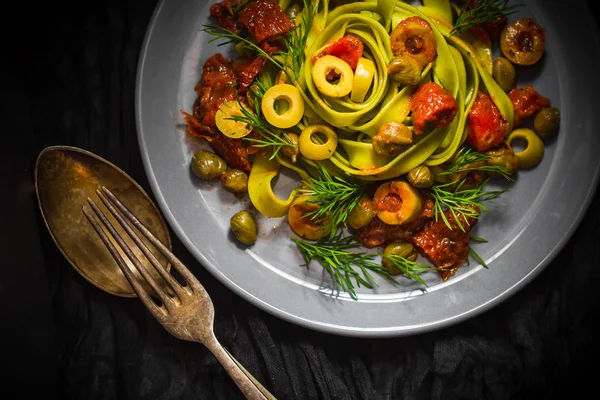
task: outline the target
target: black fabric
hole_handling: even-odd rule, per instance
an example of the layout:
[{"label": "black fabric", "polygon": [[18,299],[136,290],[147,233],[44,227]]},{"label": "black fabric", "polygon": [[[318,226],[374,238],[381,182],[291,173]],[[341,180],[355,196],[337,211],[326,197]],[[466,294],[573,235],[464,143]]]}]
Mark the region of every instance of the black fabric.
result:
[{"label": "black fabric", "polygon": [[[4,17],[9,20],[2,78],[2,135],[5,141],[2,170],[2,270],[0,274],[0,293],[2,312],[2,393],[19,392],[23,398],[42,389],[46,398],[90,399],[242,399],[235,385],[210,353],[200,344],[178,341],[159,326],[136,299],[122,299],[103,293],[79,276],[64,259],[49,236],[40,217],[32,185],[35,157],[45,146],[59,144],[83,147],[119,165],[150,193],[136,139],[133,93],[138,55],[156,0],[102,0],[82,3],[46,2],[16,4],[18,11]],[[209,275],[172,234],[174,251],[208,289],[216,308],[215,334],[225,347],[280,399],[540,399],[571,398],[594,388],[598,356],[598,290],[600,247],[600,199],[598,195],[572,238],[543,273],[519,293],[483,315],[443,330],[410,337],[372,340],[341,337],[315,332],[284,322],[242,300]]]}]

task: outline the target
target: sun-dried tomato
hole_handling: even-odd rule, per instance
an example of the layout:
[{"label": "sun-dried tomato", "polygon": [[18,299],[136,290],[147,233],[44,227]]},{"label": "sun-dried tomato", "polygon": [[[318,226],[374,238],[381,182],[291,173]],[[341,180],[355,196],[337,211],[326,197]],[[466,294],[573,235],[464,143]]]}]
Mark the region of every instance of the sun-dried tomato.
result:
[{"label": "sun-dried tomato", "polygon": [[271,0],[256,0],[246,5],[239,14],[238,22],[248,28],[249,32],[253,35],[257,42],[260,43],[266,40],[270,40],[288,33],[292,26],[291,21],[287,15],[282,11],[277,1]]},{"label": "sun-dried tomato", "polygon": [[456,100],[451,93],[447,91],[435,82],[429,82],[420,86],[410,99],[410,110],[412,111],[414,131],[417,135],[437,127],[446,127],[452,122],[458,110],[458,106]]},{"label": "sun-dried tomato", "polygon": [[550,106],[550,100],[545,97],[540,95],[533,87],[533,86],[529,84],[521,88],[515,88],[510,91],[508,95],[513,105],[515,112],[515,118],[514,125],[518,126],[522,124],[526,118],[538,112],[539,110]]},{"label": "sun-dried tomato", "polygon": [[479,92],[471,109],[468,115],[468,133],[467,140],[470,145],[478,151],[486,151],[503,143],[504,138],[508,128],[508,123],[502,116],[500,112],[487,93]]}]

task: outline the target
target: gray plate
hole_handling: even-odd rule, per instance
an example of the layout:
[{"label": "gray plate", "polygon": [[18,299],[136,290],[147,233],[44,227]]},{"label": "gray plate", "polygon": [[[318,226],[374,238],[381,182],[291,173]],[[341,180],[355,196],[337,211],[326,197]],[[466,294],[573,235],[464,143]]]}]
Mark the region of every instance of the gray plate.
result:
[{"label": "gray plate", "polygon": [[[203,62],[219,49],[208,41],[201,28],[208,23],[209,3],[195,0],[161,1],[156,9],[148,29],[140,58],[136,91],[136,114],[140,146],[149,181],[162,211],[178,237],[195,257],[215,276],[233,291],[257,306],[281,318],[309,328],[342,335],[369,337],[399,336],[423,332],[451,325],[483,312],[521,289],[541,271],[565,244],[582,217],[596,188],[599,166],[598,107],[594,100],[600,91],[597,69],[600,51],[598,31],[585,1],[528,1],[512,19],[529,15],[548,30],[546,54],[543,61],[521,73],[519,85],[529,81],[562,112],[561,132],[547,147],[543,162],[536,169],[520,172],[509,192],[489,204],[491,211],[483,215],[473,234],[490,240],[474,247],[488,265],[486,269],[474,262],[460,269],[457,275],[444,284],[434,272],[422,275],[429,285],[426,294],[415,284],[401,278],[398,287],[382,283],[377,290],[360,289],[358,302],[345,295],[331,296],[329,281],[316,264],[308,270],[302,267],[302,259],[289,239],[293,235],[283,219],[259,219],[260,234],[257,243],[249,249],[237,246],[229,231],[229,218],[236,212],[249,206],[247,200],[241,200],[223,190],[219,182],[201,182],[190,173],[189,160],[203,145],[188,138],[180,110],[190,111],[196,95],[193,89],[199,78]],[[284,195],[297,183],[287,174],[277,181],[277,192]]]}]

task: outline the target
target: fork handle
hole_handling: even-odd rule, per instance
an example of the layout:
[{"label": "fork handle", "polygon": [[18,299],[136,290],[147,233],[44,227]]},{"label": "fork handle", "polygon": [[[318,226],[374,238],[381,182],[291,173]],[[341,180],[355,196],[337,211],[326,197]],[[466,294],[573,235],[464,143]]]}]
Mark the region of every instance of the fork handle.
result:
[{"label": "fork handle", "polygon": [[219,342],[215,339],[204,345],[210,350],[233,380],[240,390],[248,400],[265,400],[267,399],[249,377],[250,373],[247,376],[241,368],[234,362],[232,358],[225,350]]}]

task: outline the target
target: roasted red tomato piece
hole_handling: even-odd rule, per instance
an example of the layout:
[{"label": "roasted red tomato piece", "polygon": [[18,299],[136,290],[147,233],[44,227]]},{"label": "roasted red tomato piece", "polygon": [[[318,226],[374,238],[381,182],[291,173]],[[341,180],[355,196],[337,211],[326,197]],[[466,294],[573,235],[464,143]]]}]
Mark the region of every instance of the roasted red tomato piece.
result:
[{"label": "roasted red tomato piece", "polygon": [[209,10],[210,15],[216,17],[223,28],[228,30],[238,35],[242,34],[242,28],[239,24],[235,15],[234,14],[232,1],[226,0],[224,2],[212,4]]},{"label": "roasted red tomato piece", "polygon": [[239,14],[238,22],[248,28],[249,31],[254,37],[258,43],[275,38],[278,36],[287,34],[291,28],[292,24],[288,16],[284,13],[276,0],[256,0],[247,4]]},{"label": "roasted red tomato piece", "polygon": [[493,102],[487,93],[479,92],[469,113],[467,121],[468,127],[468,131],[467,142],[475,149],[480,152],[489,150],[502,144],[509,126],[507,121],[503,117],[497,107]]},{"label": "roasted red tomato piece", "polygon": [[326,55],[331,55],[339,58],[348,63],[353,71],[357,68],[358,61],[362,56],[364,48],[362,41],[354,36],[350,35],[347,35],[327,45],[319,54],[315,55],[312,59],[313,64],[320,58]]},{"label": "roasted red tomato piece", "polygon": [[550,100],[545,97],[540,95],[533,87],[532,85],[527,85],[521,88],[515,88],[510,91],[508,95],[513,105],[515,112],[515,120],[514,125],[518,126],[522,124],[526,118],[538,112],[539,110],[550,106]]},{"label": "roasted red tomato piece", "polygon": [[412,243],[419,248],[422,253],[439,269],[443,280],[445,281],[455,274],[459,267],[464,263],[467,258],[469,253],[470,237],[470,230],[477,220],[470,218],[467,225],[467,221],[460,213],[458,217],[465,231],[463,232],[458,226],[452,214],[447,210],[445,214],[452,228],[451,230],[440,217],[437,221],[432,218],[416,231],[412,238]]},{"label": "roasted red tomato piece", "polygon": [[452,94],[447,91],[435,82],[429,82],[420,86],[412,96],[410,100],[410,109],[412,112],[413,120],[414,134],[420,134],[426,131],[429,131],[437,127],[446,127],[452,122],[458,110],[458,106],[456,101]]}]

